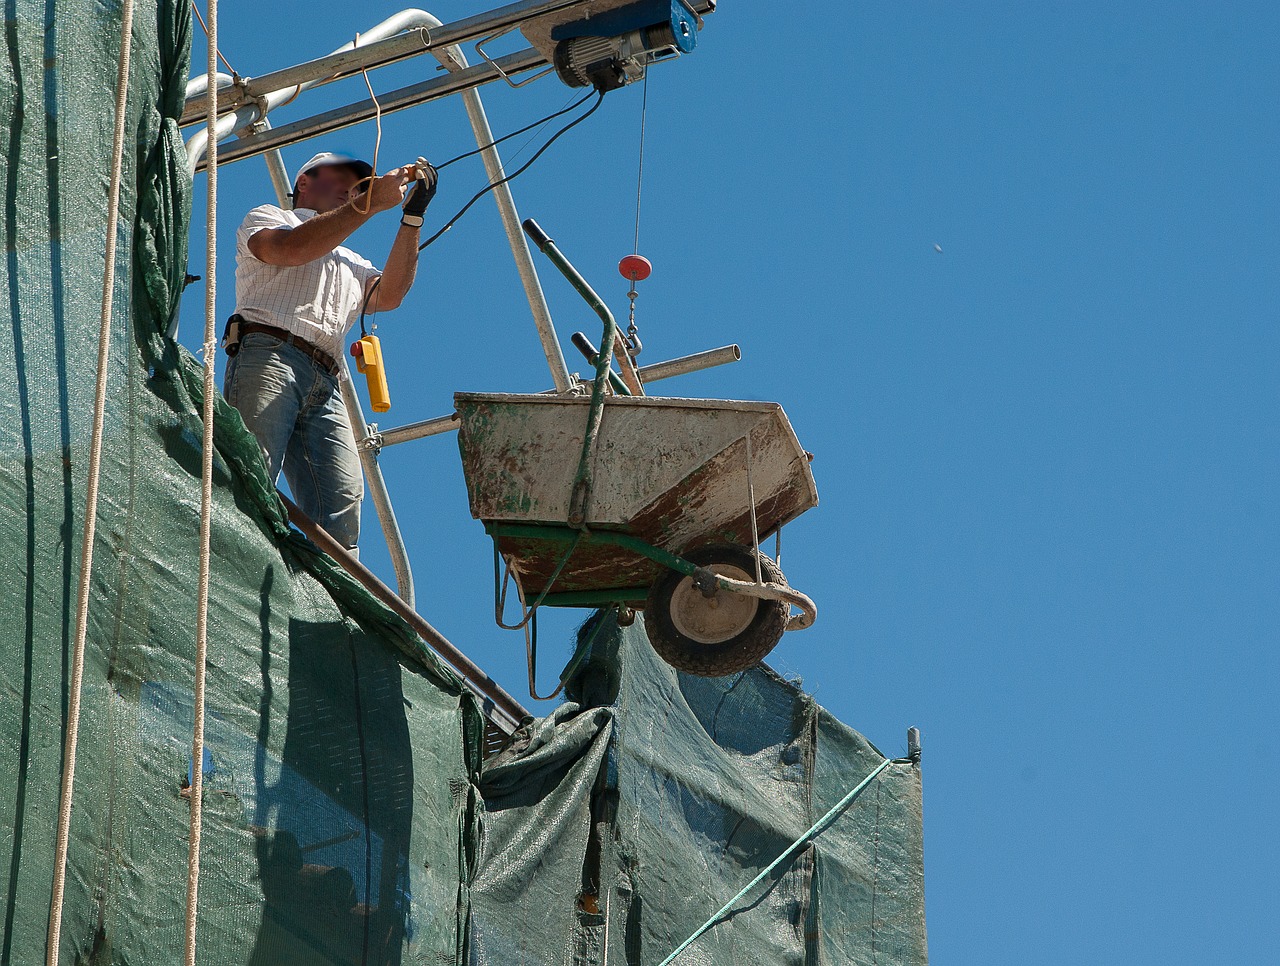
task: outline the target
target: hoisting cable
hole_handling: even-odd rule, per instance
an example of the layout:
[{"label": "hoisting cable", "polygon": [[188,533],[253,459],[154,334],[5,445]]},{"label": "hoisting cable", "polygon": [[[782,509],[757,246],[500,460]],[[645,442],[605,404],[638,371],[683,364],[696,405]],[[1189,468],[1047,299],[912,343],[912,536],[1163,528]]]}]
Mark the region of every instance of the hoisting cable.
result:
[{"label": "hoisting cable", "polygon": [[638,242],[640,232],[643,168],[647,112],[647,94],[648,72],[646,71],[642,87],[642,104],[638,156],[635,229],[633,247],[633,254],[639,254]]},{"label": "hoisting cable", "polygon": [[891,764],[895,763],[895,759],[885,759],[865,778],[849,792],[807,831],[755,877],[736,895],[723,906],[667,957],[659,966],[670,966],[693,942],[717,923],[721,917],[763,880],[778,866],[800,848],[829,827],[858,795],[884,770]]},{"label": "hoisting cable", "polygon": [[184,933],[184,966],[195,966],[202,823],[209,591],[211,563],[211,531],[215,396],[215,366],[218,346],[216,324],[216,249],[218,165],[218,146],[215,132],[218,110],[215,78],[217,65],[217,0],[207,0],[209,13],[208,76],[206,103],[207,157],[205,337],[203,347],[203,388],[202,411],[203,426],[196,634],[194,664],[193,702],[194,706],[191,761],[189,845]]},{"label": "hoisting cable", "polygon": [[[549,138],[523,165],[504,177],[488,184],[478,192],[436,232],[418,246],[419,254],[445,234],[480,198],[523,173],[558,139],[574,127],[586,120],[598,109],[604,98],[604,92],[596,92],[596,102],[585,112],[565,125]],[[369,304],[381,281],[381,275],[370,287],[361,308],[360,322],[363,332],[364,318],[367,313]],[[585,102],[585,97],[569,107],[530,126],[535,126],[571,110]],[[518,131],[492,142],[495,144],[523,131]],[[462,155],[445,163],[450,163],[468,155]]]},{"label": "hoisting cable", "polygon": [[98,345],[96,390],[86,492],[86,501],[74,641],[69,683],[67,721],[55,849],[55,856],[46,957],[47,966],[57,966],[59,953],[81,702],[99,480],[104,428],[115,271],[116,241],[124,148],[134,5],[133,0],[123,0],[121,12],[121,47],[116,84],[115,120],[108,191],[103,290]]},{"label": "hoisting cable", "polygon": [[[638,252],[641,218],[643,173],[647,112],[647,93],[648,75],[646,71],[643,86],[638,155],[635,226],[632,254],[624,257],[618,264],[619,272],[630,284],[627,294],[629,302],[628,325],[625,338],[620,340],[625,347],[625,359],[630,362],[630,368],[634,370],[635,360],[643,348],[635,321],[635,306],[638,295],[637,282],[646,279],[652,271],[652,264]],[[638,373],[634,378],[639,382]]]}]

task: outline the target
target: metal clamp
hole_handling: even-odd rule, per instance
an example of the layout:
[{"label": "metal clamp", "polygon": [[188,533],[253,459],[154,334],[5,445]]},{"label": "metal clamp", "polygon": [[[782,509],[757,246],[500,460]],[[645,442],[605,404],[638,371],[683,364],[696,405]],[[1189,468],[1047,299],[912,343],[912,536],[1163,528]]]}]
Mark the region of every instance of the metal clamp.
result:
[{"label": "metal clamp", "polygon": [[384,444],[383,437],[379,431],[377,423],[368,423],[366,426],[366,435],[360,440],[358,446],[371,452],[376,456],[379,454]]}]

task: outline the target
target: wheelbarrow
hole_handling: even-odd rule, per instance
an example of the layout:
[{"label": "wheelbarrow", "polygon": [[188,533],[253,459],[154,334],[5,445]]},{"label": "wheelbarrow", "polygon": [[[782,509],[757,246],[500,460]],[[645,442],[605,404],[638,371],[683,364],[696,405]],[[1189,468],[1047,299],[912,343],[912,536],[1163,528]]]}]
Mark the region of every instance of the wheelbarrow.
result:
[{"label": "wheelbarrow", "polygon": [[809,461],[779,404],[770,402],[688,399],[632,395],[610,365],[616,329],[610,312],[535,223],[527,220],[524,228],[604,320],[604,330],[590,395],[456,393],[460,448],[471,511],[495,542],[495,571],[503,562],[524,609],[520,623],[503,624],[504,593],[495,589],[501,626],[524,627],[541,606],[618,607],[622,623],[643,609],[645,630],[656,651],[675,668],[702,676],[723,676],[757,664],[779,641],[783,632],[811,626],[818,612],[811,599],[790,587],[775,562],[759,552],[759,541],[818,503]]}]

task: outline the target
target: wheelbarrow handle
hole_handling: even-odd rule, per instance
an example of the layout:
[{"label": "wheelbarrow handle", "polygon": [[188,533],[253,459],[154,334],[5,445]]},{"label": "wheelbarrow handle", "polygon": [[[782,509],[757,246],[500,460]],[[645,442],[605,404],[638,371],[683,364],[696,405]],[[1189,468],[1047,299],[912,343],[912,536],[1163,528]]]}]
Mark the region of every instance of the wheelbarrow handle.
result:
[{"label": "wheelbarrow handle", "polygon": [[522,222],[522,227],[532,242],[538,247],[540,251],[545,251],[547,246],[553,243],[551,238],[537,223],[534,219],[530,218]]},{"label": "wheelbarrow handle", "polygon": [[738,580],[709,571],[714,578],[716,586],[726,591],[763,599],[779,600],[800,609],[801,613],[788,617],[785,631],[807,629],[816,621],[817,607],[813,600],[806,595],[784,584],[768,582],[759,584],[749,581]]}]

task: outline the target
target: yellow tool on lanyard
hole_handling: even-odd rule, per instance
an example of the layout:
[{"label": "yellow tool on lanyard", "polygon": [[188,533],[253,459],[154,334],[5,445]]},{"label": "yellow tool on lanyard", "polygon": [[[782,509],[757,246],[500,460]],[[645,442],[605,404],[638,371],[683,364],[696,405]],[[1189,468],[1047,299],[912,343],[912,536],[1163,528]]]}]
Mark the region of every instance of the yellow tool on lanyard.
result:
[{"label": "yellow tool on lanyard", "polygon": [[375,412],[382,413],[389,410],[391,406],[380,341],[376,335],[366,335],[351,345],[351,353],[356,361],[358,371],[366,375],[369,395],[372,407]]}]

